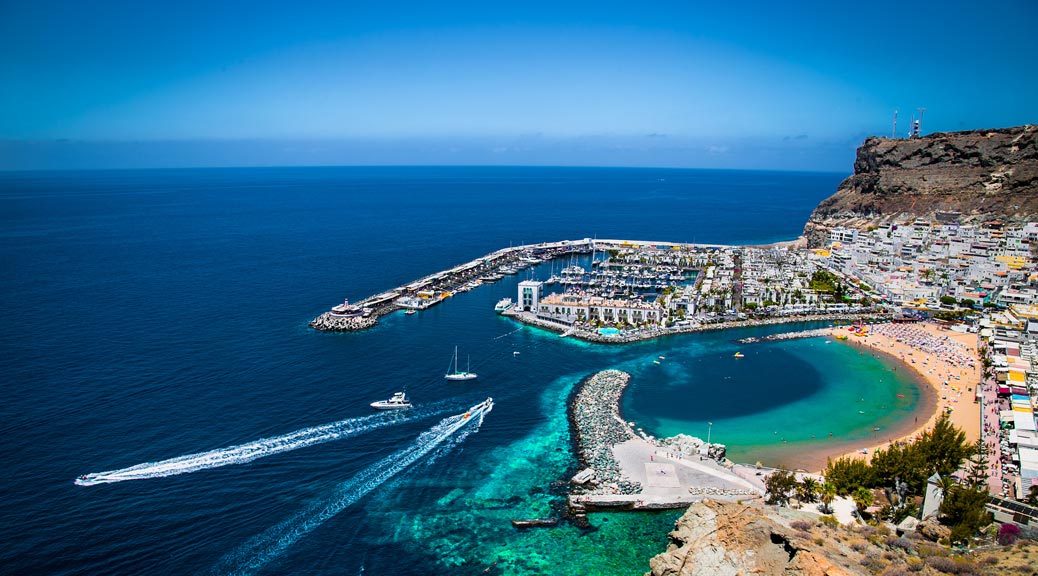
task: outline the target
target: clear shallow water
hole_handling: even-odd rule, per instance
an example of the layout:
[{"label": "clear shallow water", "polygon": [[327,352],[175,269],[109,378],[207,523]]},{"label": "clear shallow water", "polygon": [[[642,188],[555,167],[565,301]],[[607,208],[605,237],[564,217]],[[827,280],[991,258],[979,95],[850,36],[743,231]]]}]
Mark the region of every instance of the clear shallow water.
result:
[{"label": "clear shallow water", "polygon": [[[729,332],[728,339],[698,339],[671,350],[664,361],[646,376],[636,380],[624,401],[625,415],[651,434],[663,437],[685,432],[729,445],[729,457],[735,461],[751,463],[761,460],[770,465],[797,467],[806,466],[804,452],[848,450],[885,441],[897,426],[912,415],[921,399],[920,388],[903,372],[892,372],[891,365],[851,345],[815,338],[739,346],[733,339],[758,331],[751,329]],[[823,324],[803,324],[801,328],[817,328]],[[813,463],[819,470],[825,458]],[[733,356],[738,350],[745,355],[741,359]]]},{"label": "clear shallow water", "polygon": [[[590,534],[569,527],[516,533],[507,520],[549,513],[557,498],[550,484],[575,467],[565,420],[564,400],[580,378],[606,368],[624,368],[635,376],[623,410],[647,429],[700,433],[701,421],[713,419],[715,439],[732,443],[743,439],[749,457],[776,449],[765,434],[734,435],[748,419],[776,422],[829,393],[850,381],[838,369],[855,359],[835,349],[810,350],[811,341],[746,348],[745,366],[731,367],[734,334],[704,334],[621,347],[588,345],[515,324],[492,314],[495,301],[515,294],[516,277],[463,294],[416,316],[393,315],[370,331],[354,334],[315,334],[305,322],[344,297],[357,299],[512,244],[598,236],[725,243],[761,243],[795,237],[813,206],[834,190],[842,175],[660,170],[464,168],[330,168],[34,173],[0,173],[0,276],[5,305],[0,308],[0,366],[6,382],[0,390],[4,506],[0,511],[1,562],[9,574],[223,573],[242,567],[226,560],[244,544],[331,497],[373,465],[410,446],[446,414],[415,415],[391,426],[234,465],[161,478],[87,487],[74,486],[76,476],[225,447],[370,414],[368,403],[405,387],[416,402],[454,413],[492,395],[498,404],[478,431],[452,437],[392,477],[379,482],[276,555],[258,572],[437,574],[480,574],[495,561],[498,574],[627,574],[645,571],[648,557],[662,550],[676,513],[595,516]],[[473,361],[474,383],[447,383],[441,379],[456,344]],[[738,386],[767,390],[766,402],[735,402],[709,388],[728,374]],[[646,408],[699,390],[696,412],[659,412]],[[843,371],[882,370],[864,361]],[[824,414],[837,429],[844,413]]]}]

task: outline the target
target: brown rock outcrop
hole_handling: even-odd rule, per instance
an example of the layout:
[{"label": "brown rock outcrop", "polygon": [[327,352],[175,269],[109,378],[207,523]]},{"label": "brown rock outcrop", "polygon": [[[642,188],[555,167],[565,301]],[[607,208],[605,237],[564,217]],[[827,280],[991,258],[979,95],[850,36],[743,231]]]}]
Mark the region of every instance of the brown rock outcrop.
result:
[{"label": "brown rock outcrop", "polygon": [[960,218],[965,222],[995,218],[1011,221],[1038,220],[1038,126],[1026,125],[1012,128],[933,134],[913,139],[868,138],[858,149],[853,175],[843,181],[834,195],[821,202],[811,215],[804,231],[810,247],[824,245],[828,230],[836,226],[863,228],[885,222],[909,220],[915,218]]},{"label": "brown rock outcrop", "polygon": [[690,506],[670,535],[671,543],[666,552],[650,559],[651,576],[724,576],[742,574],[815,576],[836,576],[868,573],[863,567],[853,565],[849,560],[843,567],[834,563],[833,558],[846,557],[845,553],[827,549],[768,516],[763,508],[733,503],[707,500]]}]

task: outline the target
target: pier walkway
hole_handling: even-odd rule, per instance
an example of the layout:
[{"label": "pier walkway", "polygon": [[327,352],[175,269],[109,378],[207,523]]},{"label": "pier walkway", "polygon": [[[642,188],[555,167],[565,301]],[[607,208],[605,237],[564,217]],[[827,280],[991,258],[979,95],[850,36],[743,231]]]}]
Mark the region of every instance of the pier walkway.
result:
[{"label": "pier walkway", "polygon": [[696,456],[680,458],[661,449],[640,437],[614,446],[613,451],[624,478],[630,482],[641,484],[641,492],[633,494],[591,493],[571,494],[568,499],[571,511],[577,514],[600,509],[648,510],[684,508],[690,504],[707,498],[737,501],[762,497],[764,491],[714,461]]}]

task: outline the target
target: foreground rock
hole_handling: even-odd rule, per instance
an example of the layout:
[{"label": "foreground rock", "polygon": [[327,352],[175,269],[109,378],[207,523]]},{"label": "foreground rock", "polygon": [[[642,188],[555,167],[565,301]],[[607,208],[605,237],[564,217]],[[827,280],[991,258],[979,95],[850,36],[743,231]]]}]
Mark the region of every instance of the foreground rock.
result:
[{"label": "foreground rock", "polygon": [[843,558],[845,565],[836,565],[826,554],[838,555],[810,540],[808,532],[803,535],[767,516],[764,508],[747,506],[742,504],[708,500],[691,506],[678,522],[676,528],[670,535],[671,543],[666,552],[650,559],[651,576],[718,576],[742,574],[759,574],[836,575],[870,574],[863,566],[853,566],[847,557]]},{"label": "foreground rock", "polygon": [[821,202],[809,218],[803,234],[812,248],[823,245],[829,230],[838,226],[862,229],[888,222],[910,220],[916,217],[974,222],[995,219],[1019,222],[1033,220],[1038,216],[1038,126],[1027,125],[1013,128],[933,134],[914,139],[869,138],[858,148],[853,174],[841,183],[836,194]]},{"label": "foreground rock", "polygon": [[998,546],[991,535],[986,536],[969,549],[954,551],[930,540],[936,534],[922,522],[917,530],[907,529],[900,536],[891,525],[839,525],[834,522],[822,522],[818,516],[802,510],[706,500],[692,505],[677,523],[666,552],[650,560],[651,572],[645,576],[724,576],[747,575],[818,576],[826,575],[941,576],[952,574],[983,576],[1002,576],[1008,574],[1033,574],[1038,545],[1034,540],[1021,540],[1014,545]]}]

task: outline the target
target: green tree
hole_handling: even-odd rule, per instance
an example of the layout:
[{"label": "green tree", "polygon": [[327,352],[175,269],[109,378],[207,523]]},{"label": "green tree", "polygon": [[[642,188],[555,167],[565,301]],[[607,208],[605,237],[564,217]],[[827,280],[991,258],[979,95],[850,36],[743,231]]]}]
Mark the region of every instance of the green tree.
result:
[{"label": "green tree", "polygon": [[841,302],[846,299],[846,290],[843,284],[838,281],[833,292],[834,299],[838,302]]},{"label": "green tree", "polygon": [[862,459],[841,458],[834,461],[830,459],[823,474],[826,480],[834,486],[838,495],[848,495],[859,487],[868,487],[872,485],[872,471],[870,466]]},{"label": "green tree", "polygon": [[832,513],[832,509],[831,506],[837,495],[836,487],[830,482],[827,481],[822,484],[820,491],[820,498],[824,508],[823,512]]},{"label": "green tree", "polygon": [[975,535],[980,529],[991,522],[991,514],[985,510],[985,505],[989,497],[986,490],[975,488],[962,484],[955,484],[944,499],[940,507],[940,511],[944,517],[943,521],[951,527],[950,541],[955,542],[964,541]]},{"label": "green tree", "polygon": [[801,504],[817,502],[817,496],[819,485],[815,479],[810,477],[804,477],[795,487],[796,495],[797,499]]},{"label": "green tree", "polygon": [[959,469],[965,459],[970,456],[974,449],[966,440],[966,434],[952,424],[947,413],[942,413],[935,423],[932,430],[924,432],[917,442],[927,469],[927,477],[935,471],[942,476],[950,475]]},{"label": "green tree", "polygon": [[764,483],[767,494],[766,503],[782,506],[788,505],[789,499],[797,484],[795,476],[792,472],[784,471],[776,471],[767,477]]},{"label": "green tree", "polygon": [[886,449],[877,449],[873,456],[871,463],[873,475],[874,486],[893,486],[895,479],[899,479],[907,485],[909,494],[922,494],[925,488],[927,478],[932,474],[926,461],[924,452],[918,442],[907,444],[898,444],[892,445]]},{"label": "green tree", "polygon": [[872,491],[864,487],[858,487],[851,496],[860,515],[864,514],[865,509],[872,505],[874,501],[874,495]]},{"label": "green tree", "polygon": [[1038,485],[1032,485],[1029,489],[1028,494],[1025,500],[1029,505],[1034,506],[1038,506]]},{"label": "green tree", "polygon": [[974,488],[983,488],[987,484],[989,464],[987,456],[988,453],[986,445],[979,438],[974,445],[970,456],[966,474],[964,478],[964,483],[968,486]]},{"label": "green tree", "polygon": [[941,296],[939,300],[942,304],[949,305],[954,305],[957,301],[954,297],[945,295],[947,296]]},{"label": "green tree", "polygon": [[949,476],[939,476],[937,481],[936,486],[942,498],[946,498],[953,488],[957,486],[957,482],[953,476],[947,475]]},{"label": "green tree", "polygon": [[978,440],[971,456],[962,482],[954,484],[950,489],[941,504],[940,511],[944,516],[944,522],[951,526],[950,541],[955,542],[966,541],[991,522],[992,517],[985,507],[989,497],[986,485],[988,461],[986,447]]}]

